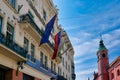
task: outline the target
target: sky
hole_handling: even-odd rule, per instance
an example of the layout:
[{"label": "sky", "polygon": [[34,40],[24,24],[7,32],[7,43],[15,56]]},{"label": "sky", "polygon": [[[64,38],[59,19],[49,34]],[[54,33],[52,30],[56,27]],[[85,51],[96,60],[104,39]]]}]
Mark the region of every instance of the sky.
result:
[{"label": "sky", "polygon": [[91,80],[93,80],[93,74],[95,70],[97,73],[97,58],[96,53],[98,49],[99,45],[100,38],[100,34],[102,34],[102,38],[107,49],[108,49],[109,59],[109,63],[110,63],[116,58],[119,56],[120,56],[120,0],[53,0],[54,4],[57,5],[58,10],[59,8],[58,14],[59,20],[59,24],[61,24],[63,29],[66,31],[69,37],[74,49],[75,55],[74,54],[75,66],[76,80],[88,80],[88,78],[89,76]]}]

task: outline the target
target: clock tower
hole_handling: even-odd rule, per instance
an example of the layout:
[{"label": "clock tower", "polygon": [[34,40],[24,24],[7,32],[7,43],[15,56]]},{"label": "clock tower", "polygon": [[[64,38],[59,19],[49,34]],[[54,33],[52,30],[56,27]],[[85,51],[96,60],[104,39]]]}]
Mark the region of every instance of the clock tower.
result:
[{"label": "clock tower", "polygon": [[99,48],[97,52],[98,62],[98,80],[109,80],[109,76],[108,72],[109,64],[108,55],[108,51],[104,44],[102,39],[101,39],[99,44]]}]

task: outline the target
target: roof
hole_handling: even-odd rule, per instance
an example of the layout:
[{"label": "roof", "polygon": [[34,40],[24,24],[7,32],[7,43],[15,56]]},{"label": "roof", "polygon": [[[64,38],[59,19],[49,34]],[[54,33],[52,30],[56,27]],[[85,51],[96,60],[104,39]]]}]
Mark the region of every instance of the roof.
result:
[{"label": "roof", "polygon": [[118,63],[120,63],[120,56],[119,56],[110,64],[110,68],[111,67],[117,64]]}]

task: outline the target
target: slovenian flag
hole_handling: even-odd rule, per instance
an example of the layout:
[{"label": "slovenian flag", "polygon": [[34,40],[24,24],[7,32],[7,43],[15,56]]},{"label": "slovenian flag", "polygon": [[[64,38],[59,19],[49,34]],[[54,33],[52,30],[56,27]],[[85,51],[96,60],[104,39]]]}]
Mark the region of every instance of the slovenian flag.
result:
[{"label": "slovenian flag", "polygon": [[61,31],[57,33],[54,38],[55,43],[54,46],[54,52],[52,58],[53,59],[55,59],[57,55],[58,50],[61,39]]},{"label": "slovenian flag", "polygon": [[47,24],[45,28],[45,32],[43,33],[42,38],[40,42],[40,46],[41,45],[44,43],[48,42],[48,39],[51,33],[51,31],[53,28],[55,20],[57,15],[55,15]]}]

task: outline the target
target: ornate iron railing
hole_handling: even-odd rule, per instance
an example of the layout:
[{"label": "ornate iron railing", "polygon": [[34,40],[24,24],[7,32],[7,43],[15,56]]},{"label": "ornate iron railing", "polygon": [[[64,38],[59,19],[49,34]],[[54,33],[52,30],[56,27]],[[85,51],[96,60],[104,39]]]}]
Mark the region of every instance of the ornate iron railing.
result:
[{"label": "ornate iron railing", "polygon": [[16,42],[12,41],[9,46],[9,42],[7,42],[7,40],[5,36],[1,33],[0,34],[0,44],[1,44],[13,51],[17,53],[15,54],[17,54],[25,58],[26,58],[27,51],[26,51],[20,46],[19,46]]}]

